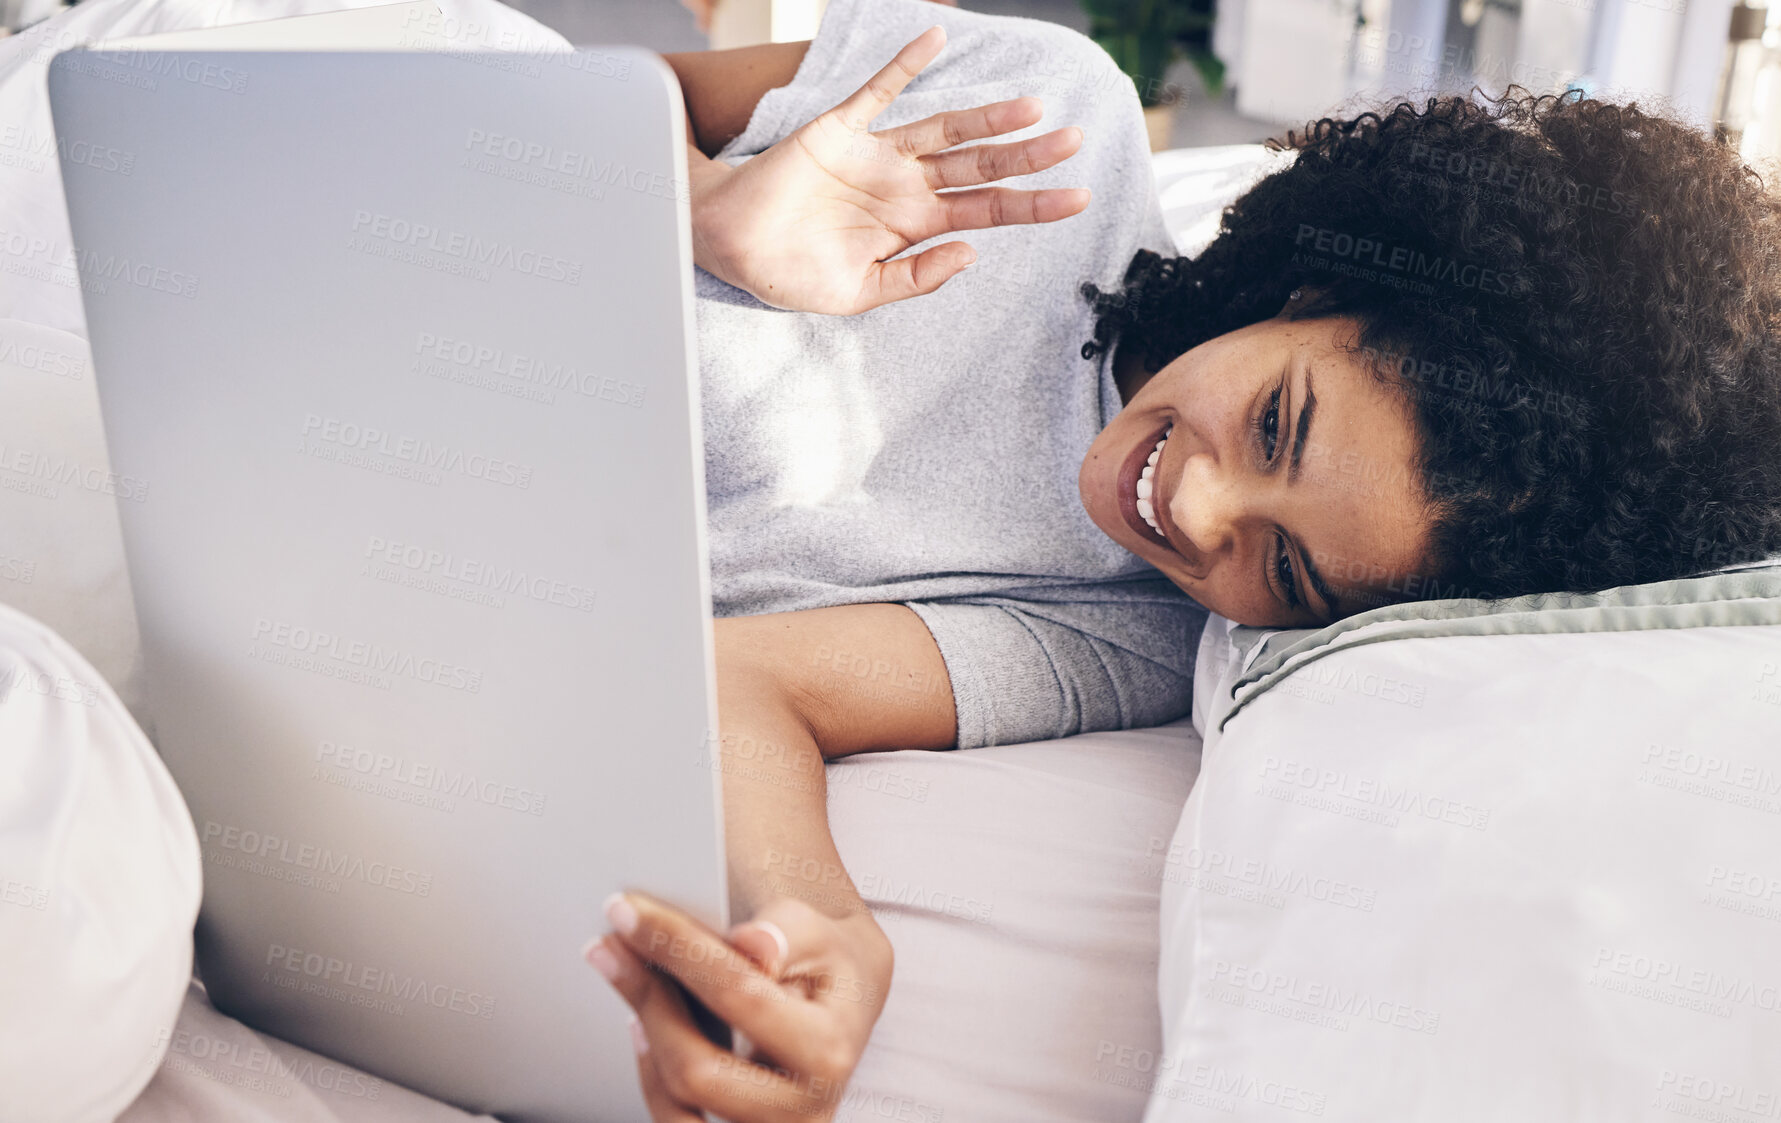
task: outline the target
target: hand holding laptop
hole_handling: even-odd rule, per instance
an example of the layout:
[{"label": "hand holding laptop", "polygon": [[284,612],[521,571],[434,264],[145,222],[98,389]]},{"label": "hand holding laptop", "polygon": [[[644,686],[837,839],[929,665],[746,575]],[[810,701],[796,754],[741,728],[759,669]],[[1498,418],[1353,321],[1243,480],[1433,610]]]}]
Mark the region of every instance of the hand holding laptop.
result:
[{"label": "hand holding laptop", "polygon": [[[614,931],[589,946],[587,957],[637,1014],[632,1029],[641,1086],[654,1123],[700,1123],[706,1110],[734,1123],[789,1119],[826,1120],[836,1111],[882,1007],[891,973],[887,947],[850,937],[860,928],[849,919],[828,917],[802,901],[783,897],[760,908],[751,920],[731,928],[728,941],[679,910],[639,893],[609,898],[605,911]],[[754,1043],[754,1059],[741,1058],[712,1043],[699,1030],[679,989],[659,975],[675,979],[711,1011]]]},{"label": "hand holding laptop", "polygon": [[1043,116],[1038,98],[1023,98],[939,114],[902,126],[871,133],[867,126],[944,47],[944,28],[936,25],[903,47],[896,57],[853,95],[736,168],[714,160],[692,170],[692,217],[695,263],[773,307],[846,316],[933,291],[976,259],[971,246],[955,240],[894,261],[888,259],[922,241],[951,231],[1055,221],[1080,213],[1090,201],[1087,188],[1024,190],[980,185],[1049,168],[1076,153],[1082,138],[1080,128],[1065,128],[1017,142],[956,148],[961,144],[1026,128]]}]

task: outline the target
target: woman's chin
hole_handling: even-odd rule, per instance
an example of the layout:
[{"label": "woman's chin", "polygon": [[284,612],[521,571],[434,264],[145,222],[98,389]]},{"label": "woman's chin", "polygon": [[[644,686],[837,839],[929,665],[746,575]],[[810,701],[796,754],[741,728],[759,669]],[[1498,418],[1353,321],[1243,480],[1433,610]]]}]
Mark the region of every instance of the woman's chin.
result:
[{"label": "woman's chin", "polygon": [[1138,553],[1138,544],[1116,508],[1104,498],[1092,500],[1082,495],[1081,502],[1084,511],[1099,530],[1118,545],[1134,554]]}]

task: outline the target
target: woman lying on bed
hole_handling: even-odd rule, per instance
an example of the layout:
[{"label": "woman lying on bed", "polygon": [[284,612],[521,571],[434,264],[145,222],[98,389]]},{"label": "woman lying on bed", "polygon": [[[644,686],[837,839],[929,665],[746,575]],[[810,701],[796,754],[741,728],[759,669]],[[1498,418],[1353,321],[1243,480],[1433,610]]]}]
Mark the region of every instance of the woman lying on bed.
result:
[{"label": "woman lying on bed", "polygon": [[[1405,103],[1288,137],[1299,155],[1228,209],[1219,238],[1194,260],[1176,256],[1159,212],[1135,93],[1097,46],[1064,28],[895,0],[833,0],[815,41],[670,57],[688,101],[727,837],[736,928],[723,937],[639,892],[614,897],[590,957],[637,1013],[640,1080],[657,1121],[823,1119],[835,1112],[891,985],[892,950],[844,870],[827,830],[821,761],[850,753],[1004,743],[1163,723],[1187,712],[1192,648],[1205,609],[1252,626],[1311,627],[1393,600],[1603,587],[1665,579],[1781,552],[1781,207],[1723,145],[1638,109],[1571,97]],[[699,1005],[747,1037],[751,1060],[727,1054],[698,1029]],[[1041,107],[1065,127],[1016,143],[975,144],[1037,123]],[[909,247],[960,229],[979,234],[890,261]],[[992,185],[1032,173],[1028,191]]]}]

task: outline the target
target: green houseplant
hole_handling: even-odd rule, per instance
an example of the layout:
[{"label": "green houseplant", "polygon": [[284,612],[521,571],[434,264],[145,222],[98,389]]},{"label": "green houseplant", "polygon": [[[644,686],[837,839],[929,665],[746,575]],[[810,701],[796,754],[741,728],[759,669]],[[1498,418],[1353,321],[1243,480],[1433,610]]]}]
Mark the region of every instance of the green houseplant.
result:
[{"label": "green houseplant", "polygon": [[1215,12],[1215,0],[1081,0],[1090,20],[1089,36],[1105,49],[1134,83],[1145,109],[1173,104],[1179,97],[1163,80],[1168,66],[1180,57],[1193,63],[1212,97],[1221,95],[1224,67],[1210,50],[1210,38]]}]

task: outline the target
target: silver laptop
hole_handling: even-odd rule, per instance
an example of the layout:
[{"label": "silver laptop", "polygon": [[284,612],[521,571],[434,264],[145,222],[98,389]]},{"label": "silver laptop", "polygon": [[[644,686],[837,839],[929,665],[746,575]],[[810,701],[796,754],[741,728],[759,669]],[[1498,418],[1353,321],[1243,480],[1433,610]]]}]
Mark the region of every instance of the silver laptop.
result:
[{"label": "silver laptop", "polygon": [[579,956],[608,893],[625,885],[653,891],[719,928],[727,919],[715,738],[715,692],[683,131],[679,87],[660,57],[636,48],[545,53],[181,51],[67,51],[51,64],[49,86],[106,431],[115,468],[143,485],[118,506],[143,639],[150,722],[203,840],[205,894],[197,932],[199,970],[218,1008],[268,1032],[455,1104],[521,1121],[645,1120],[622,1003]]}]

